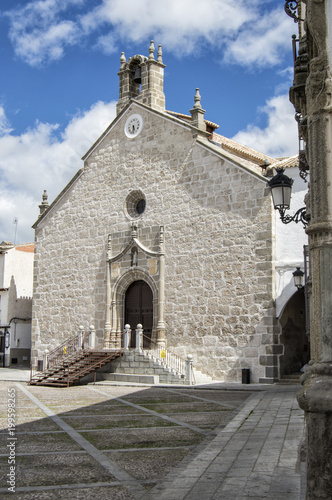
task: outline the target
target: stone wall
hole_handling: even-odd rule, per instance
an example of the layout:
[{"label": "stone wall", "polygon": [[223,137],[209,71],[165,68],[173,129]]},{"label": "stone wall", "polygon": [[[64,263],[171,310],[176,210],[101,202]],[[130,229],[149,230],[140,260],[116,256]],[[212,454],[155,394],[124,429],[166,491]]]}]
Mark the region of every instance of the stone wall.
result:
[{"label": "stone wall", "polygon": [[[78,330],[78,325],[95,324],[99,338],[103,338],[106,313],[106,258],[109,233],[117,236],[115,252],[129,244],[132,222],[125,209],[126,198],[132,191],[141,190],[146,200],[146,210],[135,222],[141,244],[157,249],[155,228],[163,225],[165,233],[165,317],[167,346],[183,356],[193,354],[195,367],[219,379],[241,381],[241,368],[251,368],[253,382],[265,377],[265,366],[275,366],[275,360],[268,359],[266,347],[276,343],[278,330],[273,301],[273,264],[274,246],[270,196],[259,176],[220,156],[222,149],[192,135],[190,128],[180,125],[178,121],[150,111],[133,103],[86,159],[83,173],[39,223],[36,232],[35,290],[33,312],[33,354],[52,347]],[[125,137],[123,126],[130,113],[140,113],[144,120],[143,130],[134,140]],[[149,272],[148,259],[140,253],[137,268]]]}]

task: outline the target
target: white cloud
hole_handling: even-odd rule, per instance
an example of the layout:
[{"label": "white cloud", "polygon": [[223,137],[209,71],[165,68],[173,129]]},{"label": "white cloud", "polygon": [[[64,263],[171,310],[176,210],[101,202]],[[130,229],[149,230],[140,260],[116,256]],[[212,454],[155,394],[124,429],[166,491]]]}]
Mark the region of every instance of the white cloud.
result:
[{"label": "white cloud", "polygon": [[285,16],[280,8],[276,10],[257,18],[254,22],[247,25],[245,30],[240,30],[234,39],[228,41],[225,59],[228,63],[243,64],[248,66],[253,65],[264,66],[275,65],[279,63],[283,49],[290,49],[291,40],[290,36],[293,29],[290,24],[286,14]]},{"label": "white cloud", "polygon": [[10,133],[12,130],[5,114],[4,108],[0,106],[0,137],[3,135]]},{"label": "white cloud", "polygon": [[77,42],[78,36],[76,26],[71,21],[65,21],[55,25],[49,26],[47,29],[35,31],[31,33],[17,33],[16,41],[16,53],[32,66],[36,66],[41,64],[44,62],[58,60],[63,56],[66,45],[71,45]]},{"label": "white cloud", "polygon": [[14,232],[12,222],[14,217],[19,217],[18,232],[18,240],[27,242],[33,238],[33,232],[29,229],[38,216],[38,205],[41,201],[42,190],[47,189],[50,202],[57,196],[76,172],[82,165],[81,157],[102,133],[115,117],[115,102],[108,103],[98,102],[88,110],[80,113],[73,117],[59,139],[56,134],[59,128],[57,124],[36,123],[34,128],[29,129],[19,136],[5,132],[0,139],[1,158],[0,163],[0,189],[1,201],[0,224],[0,241],[13,239]]},{"label": "white cloud", "polygon": [[60,19],[63,12],[71,5],[81,5],[85,0],[38,0],[29,3],[23,7],[18,7],[5,13],[10,20],[11,24],[9,34],[10,39],[14,47],[16,54],[32,66],[37,66],[43,63],[59,59],[63,56],[65,47],[79,42],[80,36],[80,31],[76,23],[68,19]]},{"label": "white cloud", "polygon": [[272,98],[267,102],[265,107],[259,110],[268,115],[268,123],[266,128],[262,129],[254,125],[250,125],[244,130],[237,133],[232,139],[242,144],[248,146],[276,158],[294,155],[298,149],[298,138],[297,125],[294,116],[294,109],[292,105],[289,101],[288,95],[280,95]]},{"label": "white cloud", "polygon": [[16,54],[32,66],[41,64],[62,58],[68,45],[83,44],[87,37],[92,37],[94,41],[89,40],[90,45],[108,54],[117,50],[116,42],[142,42],[152,37],[179,56],[199,51],[207,45],[220,54],[220,60],[239,64],[247,67],[277,65],[283,57],[283,49],[290,46],[290,37],[293,27],[281,8],[267,10],[256,0],[213,0],[209,2],[198,0],[169,0],[163,3],[152,0],[99,0],[99,4],[95,7],[83,0],[35,0],[24,6],[6,12],[11,22],[10,35]]},{"label": "white cloud", "polygon": [[89,13],[84,18],[83,23],[93,29],[97,29],[99,25],[107,23],[112,26],[112,30],[116,32],[118,37],[130,39],[135,42],[144,40],[152,34],[171,50],[176,50],[179,54],[188,53],[197,48],[196,44],[204,42],[215,44],[221,35],[236,33],[246,22],[253,20],[254,14],[249,5],[242,1],[235,2],[231,0],[215,0],[208,4],[199,0],[170,0],[158,3],[153,0],[143,0],[139,2],[135,0],[104,0],[101,5]]}]

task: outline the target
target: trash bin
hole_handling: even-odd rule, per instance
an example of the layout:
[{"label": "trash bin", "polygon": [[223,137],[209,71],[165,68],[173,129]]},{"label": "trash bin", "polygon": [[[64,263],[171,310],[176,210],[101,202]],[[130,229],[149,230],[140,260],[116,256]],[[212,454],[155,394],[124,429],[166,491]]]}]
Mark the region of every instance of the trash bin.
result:
[{"label": "trash bin", "polygon": [[242,369],[242,384],[250,384],[250,370],[249,368],[246,368]]}]

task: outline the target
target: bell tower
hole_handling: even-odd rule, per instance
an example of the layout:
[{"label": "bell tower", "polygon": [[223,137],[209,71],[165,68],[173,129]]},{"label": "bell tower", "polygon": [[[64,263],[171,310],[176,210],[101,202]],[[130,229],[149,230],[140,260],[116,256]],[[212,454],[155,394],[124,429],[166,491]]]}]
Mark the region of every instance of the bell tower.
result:
[{"label": "bell tower", "polygon": [[165,111],[165,97],[163,89],[164,73],[165,66],[162,60],[162,49],[161,45],[158,46],[157,61],[154,56],[155,47],[152,40],[149,49],[149,56],[136,55],[126,60],[124,53],[121,54],[120,63],[121,63],[120,70],[118,74],[119,78],[119,99],[117,105],[117,114],[119,114],[132,98],[133,99],[160,111]]}]

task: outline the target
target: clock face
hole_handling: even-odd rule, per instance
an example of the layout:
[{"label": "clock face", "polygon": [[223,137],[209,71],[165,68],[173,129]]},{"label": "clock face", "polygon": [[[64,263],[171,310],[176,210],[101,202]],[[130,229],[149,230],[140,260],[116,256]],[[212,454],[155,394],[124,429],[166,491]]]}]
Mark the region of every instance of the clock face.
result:
[{"label": "clock face", "polygon": [[127,120],[125,126],[125,133],[128,138],[132,138],[137,136],[141,131],[143,127],[143,121],[142,117],[138,114],[132,114]]}]

